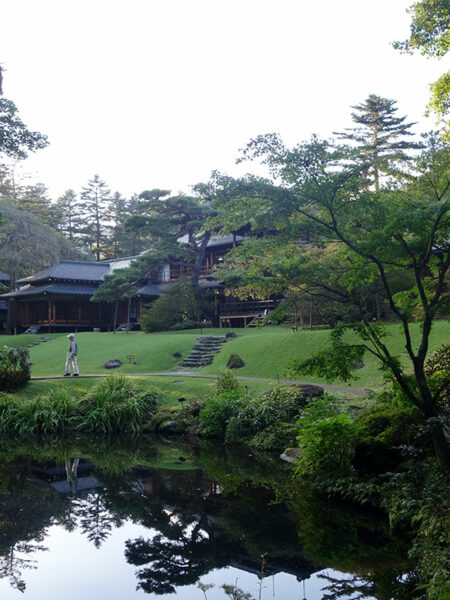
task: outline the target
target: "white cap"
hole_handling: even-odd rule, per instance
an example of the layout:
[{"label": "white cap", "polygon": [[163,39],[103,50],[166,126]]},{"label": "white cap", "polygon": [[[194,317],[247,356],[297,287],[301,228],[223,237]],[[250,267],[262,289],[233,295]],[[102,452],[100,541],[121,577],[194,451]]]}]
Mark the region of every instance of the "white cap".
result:
[{"label": "white cap", "polygon": [[75,337],[75,336],[72,332],[70,335],[69,333],[66,337],[68,338]]}]

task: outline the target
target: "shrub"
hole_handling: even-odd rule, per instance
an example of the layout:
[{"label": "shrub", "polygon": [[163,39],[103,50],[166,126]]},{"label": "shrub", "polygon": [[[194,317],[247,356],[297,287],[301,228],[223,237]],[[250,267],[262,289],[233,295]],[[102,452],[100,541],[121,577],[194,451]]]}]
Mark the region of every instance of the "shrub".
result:
[{"label": "shrub", "polygon": [[355,422],[363,428],[363,437],[367,439],[371,438],[389,445],[398,445],[410,443],[415,428],[411,426],[418,425],[423,422],[423,417],[419,409],[413,406],[405,403],[380,402],[372,406],[365,408],[355,417]]},{"label": "shrub", "polygon": [[27,348],[23,347],[11,348],[4,346],[0,348],[0,391],[12,391],[20,387],[24,386],[30,377],[31,364],[29,360],[29,353]]},{"label": "shrub", "polygon": [[205,406],[200,412],[200,433],[206,436],[224,439],[229,422],[233,415],[237,414],[243,409],[247,402],[247,398],[237,390],[216,393],[213,397],[206,400]]},{"label": "shrub", "polygon": [[310,403],[303,412],[299,424],[299,432],[297,439],[301,454],[296,464],[296,474],[300,477],[314,475],[319,477],[323,475],[340,473],[345,474],[352,471],[352,461],[354,450],[362,428],[351,420],[349,415],[340,412],[334,400],[325,398]]},{"label": "shrub", "polygon": [[210,317],[213,305],[211,295],[208,291],[194,288],[190,282],[185,281],[181,281],[172,285],[166,290],[148,308],[144,310],[141,316],[140,323],[141,328],[147,332],[168,330],[173,328],[178,329],[184,329],[183,324],[187,323],[189,328],[195,326],[194,322]]},{"label": "shrub", "polygon": [[217,379],[216,384],[216,393],[231,391],[236,391],[240,389],[240,385],[233,372],[229,371],[225,371],[220,373]]}]

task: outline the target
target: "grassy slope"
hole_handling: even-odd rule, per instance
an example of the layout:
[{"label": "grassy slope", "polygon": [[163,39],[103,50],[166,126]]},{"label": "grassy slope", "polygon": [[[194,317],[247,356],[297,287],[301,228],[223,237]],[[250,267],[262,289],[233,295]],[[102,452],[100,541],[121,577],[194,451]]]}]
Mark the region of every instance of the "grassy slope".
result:
[{"label": "grassy slope", "polygon": [[[325,330],[313,331],[301,331],[297,333],[279,327],[254,329],[251,334],[230,341],[220,355],[215,358],[213,364],[198,370],[204,373],[216,373],[222,371],[231,353],[238,353],[246,364],[243,368],[239,369],[239,375],[254,377],[283,378],[286,365],[294,358],[305,359],[328,346],[329,331]],[[382,385],[382,376],[379,370],[377,360],[367,353],[364,360],[365,366],[356,372],[358,379],[350,384],[354,387],[367,388],[375,388]],[[386,346],[396,355],[406,358],[406,351],[400,333],[400,324],[389,324],[387,328]],[[450,344],[450,324],[446,321],[438,321],[433,327],[430,345],[430,351],[434,351],[445,343]],[[413,341],[417,343],[420,332],[420,324],[412,324]],[[318,378],[302,376],[300,380],[315,382],[324,381]],[[340,380],[331,383],[342,384]]]},{"label": "grassy slope", "polygon": [[[168,371],[176,366],[180,360],[172,356],[174,352],[180,352],[184,356],[188,355],[200,331],[194,331],[145,334],[139,332],[125,333],[100,333],[86,332],[77,334],[79,349],[79,365],[82,374],[133,374]],[[241,336],[227,343],[211,365],[202,368],[197,372],[216,374],[223,370],[231,353],[238,353],[247,364],[237,374],[251,377],[284,378],[286,365],[294,358],[306,358],[328,345],[329,330],[293,332],[289,329],[278,327],[266,327],[261,329],[234,330]],[[57,335],[50,341],[30,349],[33,376],[62,375],[68,344],[66,335]],[[383,382],[375,359],[367,355],[364,368],[358,371],[359,379],[352,384],[356,387],[369,388],[379,387]],[[435,350],[444,343],[450,343],[450,326],[445,320],[435,323],[431,338],[430,351]],[[387,325],[388,333],[387,344],[396,355],[406,355],[398,324]],[[1,342],[8,345],[29,344],[31,338],[41,336],[2,336]],[[118,358],[124,362],[121,368],[112,371],[104,368],[103,364],[111,358]],[[415,341],[418,337],[420,324],[412,324]],[[206,330],[208,334],[224,334],[227,330]],[[135,364],[128,364],[127,355],[133,355]],[[319,381],[321,380],[301,376],[300,380]],[[190,382],[192,389],[202,384]]]}]

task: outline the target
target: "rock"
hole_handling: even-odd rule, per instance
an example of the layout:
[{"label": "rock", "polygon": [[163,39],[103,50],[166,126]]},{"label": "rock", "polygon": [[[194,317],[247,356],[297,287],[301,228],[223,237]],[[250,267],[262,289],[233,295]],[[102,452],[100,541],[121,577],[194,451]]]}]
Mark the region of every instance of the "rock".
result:
[{"label": "rock", "polygon": [[239,336],[234,332],[232,330],[231,332],[227,332],[225,335],[226,338],[229,339],[234,338]]},{"label": "rock", "polygon": [[366,365],[362,362],[355,362],[353,365],[353,369],[355,369],[355,370],[363,368]]},{"label": "rock", "polygon": [[299,448],[287,448],[280,456],[280,458],[285,461],[291,463],[293,463],[297,461],[300,455],[300,453]]},{"label": "rock", "polygon": [[171,421],[167,421],[162,423],[159,428],[159,432],[163,434],[170,435],[174,435],[183,432],[183,428],[181,424],[178,422],[173,420]]},{"label": "rock", "polygon": [[237,354],[231,354],[226,365],[226,368],[231,369],[240,368],[246,365],[245,364],[245,363],[241,357]]},{"label": "rock", "polygon": [[182,354],[179,352],[174,352],[172,356],[175,358],[181,358]]},{"label": "rock", "polygon": [[104,368],[110,369],[119,367],[123,364],[122,361],[121,361],[117,359],[111,359],[104,363]]},{"label": "rock", "polygon": [[301,390],[303,397],[308,399],[316,397],[324,397],[324,389],[318,385],[308,384],[297,384],[293,383],[295,384],[290,384],[290,386]]}]

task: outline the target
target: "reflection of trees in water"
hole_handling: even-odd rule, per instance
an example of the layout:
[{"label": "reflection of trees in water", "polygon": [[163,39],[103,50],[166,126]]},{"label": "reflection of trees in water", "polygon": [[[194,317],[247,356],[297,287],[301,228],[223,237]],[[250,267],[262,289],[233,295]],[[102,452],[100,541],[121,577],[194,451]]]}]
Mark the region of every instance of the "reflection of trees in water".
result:
[{"label": "reflection of trees in water", "polygon": [[124,518],[111,512],[107,506],[101,492],[90,492],[86,497],[73,499],[69,502],[72,506],[71,515],[73,522],[96,548],[100,548],[101,544],[110,536],[114,528],[118,528],[122,526]]},{"label": "reflection of trees in water", "polygon": [[26,558],[20,555],[33,553],[39,551],[48,550],[44,546],[31,543],[19,542],[9,547],[6,553],[0,557],[0,579],[7,578],[11,586],[19,591],[24,592],[26,588],[26,584],[22,576],[23,569],[36,569],[36,561],[31,558]]},{"label": "reflection of trees in water", "polygon": [[[173,592],[177,586],[192,584],[212,569],[232,565],[255,573],[259,571],[261,554],[268,553],[266,575],[283,571],[304,579],[313,571],[329,567],[356,574],[341,580],[329,580],[323,597],[332,600],[356,594],[363,597],[407,599],[407,585],[402,578],[409,567],[404,560],[405,544],[390,534],[384,516],[327,501],[315,495],[302,494],[302,498],[288,507],[284,504],[273,504],[273,486],[283,487],[278,461],[257,462],[245,452],[244,458],[235,448],[228,451],[196,448],[194,460],[185,447],[178,453],[205,467],[184,471],[129,466],[149,463],[155,456],[155,446],[146,443],[141,446],[134,439],[127,454],[126,443],[121,443],[116,454],[114,447],[97,443],[90,455],[85,447],[85,455],[95,464],[97,453],[101,467],[96,469],[97,487],[71,497],[32,481],[29,459],[14,460],[9,447],[9,460],[3,459],[0,477],[0,578],[7,578],[19,591],[26,589],[22,571],[34,567],[32,555],[45,549],[42,543],[51,524],[59,524],[69,531],[79,530],[98,549],[114,529],[128,521],[155,531],[126,542],[125,555],[127,562],[138,567],[136,574],[138,587],[148,593],[163,594]],[[66,478],[65,463],[68,456],[80,455],[80,449],[66,446],[63,452],[54,455]],[[151,448],[147,457],[145,447]]]}]

